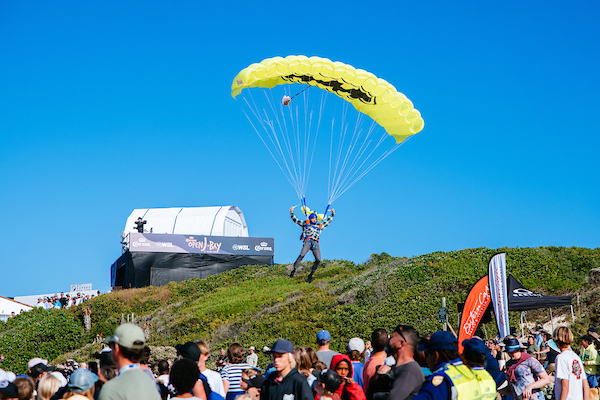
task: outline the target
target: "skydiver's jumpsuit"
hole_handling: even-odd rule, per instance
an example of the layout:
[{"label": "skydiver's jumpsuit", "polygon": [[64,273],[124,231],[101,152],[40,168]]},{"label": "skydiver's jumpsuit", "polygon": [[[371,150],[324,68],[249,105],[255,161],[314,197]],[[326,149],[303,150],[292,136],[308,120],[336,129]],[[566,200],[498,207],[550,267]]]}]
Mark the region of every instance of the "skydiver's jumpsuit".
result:
[{"label": "skydiver's jumpsuit", "polygon": [[308,220],[304,221],[297,218],[292,211],[291,216],[292,220],[303,229],[301,240],[303,240],[303,246],[300,254],[294,264],[290,277],[293,277],[298,266],[309,250],[311,250],[315,259],[310,273],[307,279],[310,282],[314,273],[317,269],[321,261],[321,257],[319,243],[319,237],[322,230],[329,225],[333,218],[333,215],[328,216],[320,223],[313,224]]}]

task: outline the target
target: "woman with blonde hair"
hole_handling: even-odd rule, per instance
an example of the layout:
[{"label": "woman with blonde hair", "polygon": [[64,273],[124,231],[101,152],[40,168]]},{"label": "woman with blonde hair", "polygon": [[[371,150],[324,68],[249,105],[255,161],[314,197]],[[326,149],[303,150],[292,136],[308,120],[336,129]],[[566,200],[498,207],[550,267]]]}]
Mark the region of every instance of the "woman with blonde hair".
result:
[{"label": "woman with blonde hair", "polygon": [[51,374],[45,374],[39,381],[37,391],[37,395],[36,400],[48,400],[63,386],[58,378]]}]

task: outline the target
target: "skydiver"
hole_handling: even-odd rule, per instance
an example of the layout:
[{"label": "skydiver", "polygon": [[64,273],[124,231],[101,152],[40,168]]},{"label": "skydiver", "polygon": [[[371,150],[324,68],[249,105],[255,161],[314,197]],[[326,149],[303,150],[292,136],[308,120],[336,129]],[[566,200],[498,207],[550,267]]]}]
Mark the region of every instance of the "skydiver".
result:
[{"label": "skydiver", "polygon": [[294,264],[289,277],[293,277],[298,266],[309,250],[311,250],[315,259],[310,273],[307,278],[307,282],[312,282],[314,272],[316,271],[321,261],[321,257],[319,245],[319,238],[321,231],[329,225],[335,214],[335,210],[331,208],[331,215],[327,217],[326,216],[320,224],[318,221],[317,215],[312,211],[309,215],[309,219],[305,221],[301,220],[294,215],[294,209],[296,206],[290,207],[290,212],[293,222],[302,227],[303,231],[300,239],[303,240],[303,246],[300,254]]}]

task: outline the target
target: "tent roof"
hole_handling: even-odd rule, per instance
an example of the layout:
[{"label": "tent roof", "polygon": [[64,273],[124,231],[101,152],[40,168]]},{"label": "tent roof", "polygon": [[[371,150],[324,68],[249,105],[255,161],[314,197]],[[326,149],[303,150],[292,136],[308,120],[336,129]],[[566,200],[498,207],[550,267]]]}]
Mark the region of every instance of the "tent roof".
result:
[{"label": "tent roof", "polygon": [[522,311],[543,308],[548,308],[571,305],[571,296],[547,296],[535,293],[527,289],[513,276],[509,274],[508,281],[508,311]]},{"label": "tent roof", "polygon": [[248,237],[248,228],[243,214],[237,206],[215,206],[211,207],[185,207],[142,209],[136,209],[129,215],[124,229],[124,233],[136,232],[135,221],[140,217],[147,221],[144,227],[146,232],[156,233],[216,236],[235,236]]}]

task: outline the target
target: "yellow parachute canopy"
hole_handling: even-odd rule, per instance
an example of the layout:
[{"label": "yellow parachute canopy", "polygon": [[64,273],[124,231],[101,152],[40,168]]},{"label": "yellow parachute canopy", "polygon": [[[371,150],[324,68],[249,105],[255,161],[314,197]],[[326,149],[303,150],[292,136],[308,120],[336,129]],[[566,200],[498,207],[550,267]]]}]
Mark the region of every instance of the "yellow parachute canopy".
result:
[{"label": "yellow parachute canopy", "polygon": [[386,130],[388,134],[394,137],[397,143],[401,143],[409,136],[419,132],[424,128],[424,122],[419,111],[414,108],[412,102],[403,94],[399,92],[388,82],[368,72],[340,62],[333,62],[327,58],[299,56],[288,56],[284,58],[280,57],[268,58],[259,63],[252,64],[240,72],[233,81],[231,93],[234,98],[245,88],[254,87],[272,88],[278,85],[292,83],[301,83],[317,87],[335,94],[351,103],[357,110],[369,116]]}]

